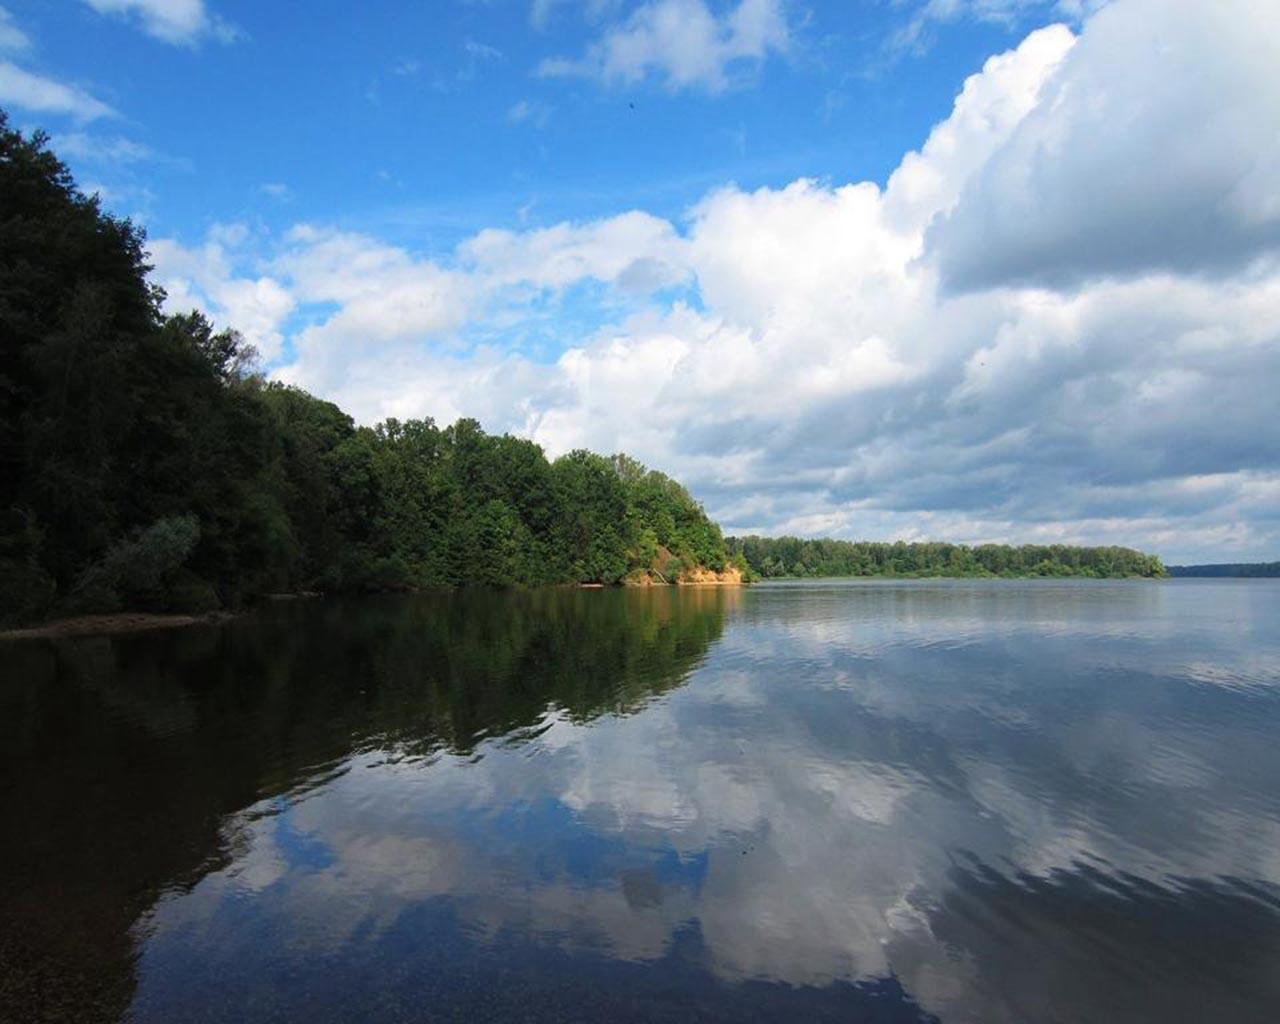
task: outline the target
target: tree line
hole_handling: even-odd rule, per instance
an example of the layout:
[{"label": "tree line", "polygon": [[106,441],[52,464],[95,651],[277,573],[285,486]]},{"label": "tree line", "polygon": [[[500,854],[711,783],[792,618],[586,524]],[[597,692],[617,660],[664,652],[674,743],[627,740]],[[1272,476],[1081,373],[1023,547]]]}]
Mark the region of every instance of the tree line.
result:
[{"label": "tree line", "polygon": [[336,405],[262,377],[253,352],[233,330],[216,331],[200,313],[164,316],[162,292],[149,282],[143,231],[81,192],[42,134],[13,131],[0,110],[0,589],[0,622],[115,609],[202,610],[237,606],[272,591],[400,589],[462,584],[616,583],[629,577],[673,580],[695,566],[721,570],[729,559],[720,530],[681,484],[628,458],[575,451],[552,461],[531,440],[486,434],[473,419],[442,427],[427,419],[359,426]]},{"label": "tree line", "polygon": [[1273,578],[1280,577],[1280,561],[1267,563],[1229,563],[1168,566],[1168,574],[1175,577],[1204,577]]},{"label": "tree line", "polygon": [[1166,573],[1159,557],[1123,547],[1086,547],[1062,545],[1027,545],[985,544],[973,546],[940,542],[878,542],[748,536],[727,538],[726,544],[731,557],[740,556],[754,573],[764,578],[888,576],[927,577],[1084,577],[1088,578],[1159,577]]}]

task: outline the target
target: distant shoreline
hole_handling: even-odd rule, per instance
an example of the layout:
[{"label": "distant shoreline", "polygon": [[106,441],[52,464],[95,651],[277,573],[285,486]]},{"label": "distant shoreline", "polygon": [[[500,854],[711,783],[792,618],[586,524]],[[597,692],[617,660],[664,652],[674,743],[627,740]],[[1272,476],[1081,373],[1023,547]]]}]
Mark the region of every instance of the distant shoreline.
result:
[{"label": "distant shoreline", "polygon": [[1265,563],[1226,563],[1167,566],[1166,570],[1170,576],[1185,578],[1280,578],[1280,561]]},{"label": "distant shoreline", "polygon": [[884,573],[862,574],[833,574],[786,575],[774,575],[761,578],[753,582],[844,580],[972,580],[998,582],[1003,581],[1040,580],[1078,580],[1098,582],[1132,580],[1160,580],[1169,578],[1168,575],[1121,574],[1103,575],[1071,574],[1042,574],[1032,573],[1010,574]]}]

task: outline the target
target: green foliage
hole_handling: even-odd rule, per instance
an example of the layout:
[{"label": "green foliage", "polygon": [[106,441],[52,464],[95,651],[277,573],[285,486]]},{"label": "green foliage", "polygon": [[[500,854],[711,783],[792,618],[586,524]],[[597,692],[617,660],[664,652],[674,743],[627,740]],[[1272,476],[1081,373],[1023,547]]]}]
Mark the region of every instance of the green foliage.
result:
[{"label": "green foliage", "polygon": [[552,468],[556,494],[562,513],[554,529],[557,549],[569,556],[567,571],[569,578],[606,583],[618,582],[629,568],[625,557],[635,526],[627,517],[627,486],[609,459],[579,449],[556,460]]},{"label": "green foliage", "polygon": [[36,617],[45,611],[53,601],[56,591],[55,581],[39,562],[42,539],[35,516],[12,511],[7,514],[0,514],[0,611],[0,622],[7,615],[15,620]]},{"label": "green foliage", "polygon": [[193,581],[184,579],[182,588],[176,592],[170,587],[178,581],[178,575],[192,553],[200,536],[200,525],[192,515],[162,519],[131,537],[119,540],[110,546],[99,560],[88,567],[77,580],[72,591],[72,600],[80,611],[111,611],[123,606],[144,609],[162,609],[173,603],[174,596],[190,595]]},{"label": "green foliage", "polygon": [[1280,561],[1269,563],[1230,563],[1172,566],[1167,567],[1169,575],[1176,577],[1196,577],[1215,578],[1228,577],[1251,578],[1273,578],[1280,577]]},{"label": "green foliage", "polygon": [[1164,576],[1165,570],[1158,557],[1122,547],[1082,547],[1062,545],[979,545],[974,547],[941,542],[907,543],[901,541],[890,543],[821,539],[809,540],[792,537],[770,538],[752,536],[727,539],[731,559],[740,559],[759,577],[842,577],[867,576],[948,577],[1020,577],[1037,576],[1103,578]]},{"label": "green foliage", "polygon": [[162,317],[159,290],[148,284],[143,232],[102,212],[96,198],[83,196],[40,134],[24,138],[0,112],[0,605],[0,623],[74,610],[234,607],[265,593],[286,589],[390,590],[461,584],[520,585],[584,581],[611,583],[650,572],[663,554],[674,553],[688,565],[722,566],[726,557],[720,531],[680,485],[630,459],[573,452],[552,463],[530,440],[486,434],[472,419],[441,429],[429,419],[358,427],[336,406],[256,375],[254,351],[233,331],[218,331],[199,313]]}]

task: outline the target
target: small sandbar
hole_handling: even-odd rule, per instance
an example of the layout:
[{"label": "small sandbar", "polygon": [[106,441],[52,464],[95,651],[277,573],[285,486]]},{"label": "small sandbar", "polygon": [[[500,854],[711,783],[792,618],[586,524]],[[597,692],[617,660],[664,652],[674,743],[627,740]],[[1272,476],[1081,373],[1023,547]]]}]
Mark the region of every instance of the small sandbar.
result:
[{"label": "small sandbar", "polygon": [[127,633],[222,622],[233,617],[230,613],[219,612],[204,615],[136,613],[120,613],[82,616],[58,620],[33,627],[0,631],[0,640],[52,638]]}]

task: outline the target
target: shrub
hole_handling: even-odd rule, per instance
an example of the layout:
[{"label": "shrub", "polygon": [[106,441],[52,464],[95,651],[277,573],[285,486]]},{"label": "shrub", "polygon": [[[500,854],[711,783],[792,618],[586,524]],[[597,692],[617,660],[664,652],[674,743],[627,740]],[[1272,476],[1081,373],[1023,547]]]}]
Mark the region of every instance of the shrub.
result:
[{"label": "shrub", "polygon": [[0,559],[0,624],[19,623],[40,616],[52,602],[56,589],[53,578],[38,565],[26,560]]},{"label": "shrub", "polygon": [[100,560],[81,573],[72,591],[71,604],[77,611],[114,611],[122,606],[163,607],[168,603],[168,590],[199,540],[200,533],[198,521],[192,516],[164,518],[131,537],[119,540],[109,548]]}]

